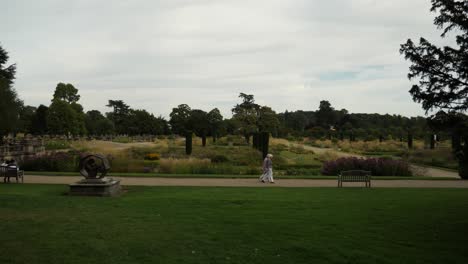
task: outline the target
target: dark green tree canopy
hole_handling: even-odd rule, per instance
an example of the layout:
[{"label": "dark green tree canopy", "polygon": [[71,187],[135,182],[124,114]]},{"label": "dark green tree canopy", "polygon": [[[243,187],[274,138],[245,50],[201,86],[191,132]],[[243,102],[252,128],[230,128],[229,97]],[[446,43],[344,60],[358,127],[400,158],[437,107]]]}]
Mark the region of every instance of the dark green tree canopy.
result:
[{"label": "dark green tree canopy", "polygon": [[113,134],[114,132],[114,126],[112,122],[103,115],[102,115],[100,111],[96,110],[91,110],[86,113],[85,120],[86,129],[89,135],[106,135]]},{"label": "dark green tree canopy", "polygon": [[15,132],[17,125],[20,111],[23,105],[22,101],[18,99],[16,92],[12,86],[15,78],[16,70],[16,65],[14,64],[7,66],[5,65],[9,58],[8,54],[0,45],[0,121],[0,135],[5,135],[11,132]]},{"label": "dark green tree canopy", "polygon": [[64,135],[81,135],[86,134],[85,115],[83,111],[83,107],[78,103],[80,97],[76,88],[70,84],[59,83],[57,86],[53,96],[52,102],[48,110],[47,123],[49,132],[53,134]]},{"label": "dark green tree canopy", "polygon": [[171,126],[173,133],[180,135],[185,135],[188,129],[189,130],[191,129],[188,127],[189,121],[191,114],[191,108],[186,104],[182,104],[177,107],[178,108],[173,108],[171,113],[170,114],[170,120],[169,122]]},{"label": "dark green tree canopy", "polygon": [[[421,102],[426,112],[433,110],[442,110],[431,117],[430,126],[437,127],[448,125],[456,121],[452,128],[452,145],[455,155],[459,161],[459,174],[463,179],[468,179],[468,133],[464,119],[456,115],[468,111],[468,0],[432,0],[432,6],[431,11],[439,14],[433,22],[439,29],[444,30],[440,37],[446,37],[451,32],[455,32],[456,47],[446,46],[442,48],[432,44],[428,40],[421,38],[418,46],[410,39],[401,46],[400,52],[412,63],[408,76],[409,80],[419,78],[419,84],[412,87],[410,92],[416,102]],[[464,145],[459,144],[461,138],[463,137]]]},{"label": "dark green tree canopy", "polygon": [[111,107],[113,110],[112,112],[106,113],[107,118],[112,121],[115,127],[115,129],[116,133],[121,134],[126,134],[126,132],[128,132],[130,109],[130,107],[121,100],[109,100],[108,103],[107,107]]},{"label": "dark green tree canopy", "polygon": [[188,128],[192,131],[198,136],[206,136],[208,133],[210,129],[210,125],[208,117],[208,113],[202,110],[198,109],[193,109],[190,114],[189,123]]},{"label": "dark green tree canopy", "polygon": [[253,95],[249,95],[244,93],[240,93],[239,98],[242,98],[242,103],[238,104],[232,109],[233,117],[240,125],[240,131],[243,135],[247,137],[253,133],[258,132],[258,125],[257,127],[260,105],[256,104]]},{"label": "dark green tree canopy", "polygon": [[37,135],[43,135],[47,133],[47,123],[48,107],[41,104],[37,109],[32,119],[31,132],[32,134]]},{"label": "dark green tree canopy", "polygon": [[438,28],[443,30],[442,37],[446,37],[449,32],[453,31],[457,34],[456,39],[456,43],[457,47],[452,47],[446,46],[442,48],[432,44],[427,39],[421,38],[417,46],[410,38],[406,43],[401,45],[400,52],[412,63],[408,77],[410,80],[415,79],[419,79],[419,84],[415,85],[411,88],[410,92],[416,102],[422,103],[423,108],[427,111],[440,109],[451,112],[462,112],[468,110],[468,1],[446,0],[432,0],[432,6],[431,11],[440,14],[435,18],[434,23]]},{"label": "dark green tree canopy", "polygon": [[71,104],[76,102],[80,100],[80,96],[78,93],[78,89],[75,88],[72,84],[58,83],[54,93],[52,101],[53,100],[61,100]]}]

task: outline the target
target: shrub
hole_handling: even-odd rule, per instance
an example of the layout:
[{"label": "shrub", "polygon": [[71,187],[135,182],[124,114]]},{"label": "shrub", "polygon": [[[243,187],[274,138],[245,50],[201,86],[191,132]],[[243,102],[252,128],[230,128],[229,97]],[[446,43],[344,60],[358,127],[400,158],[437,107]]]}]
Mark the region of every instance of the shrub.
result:
[{"label": "shrub", "polygon": [[332,161],[328,161],[323,164],[322,173],[324,175],[329,175],[334,176],[338,175],[341,171],[352,170],[364,170],[371,171],[373,176],[411,176],[412,174],[408,163],[404,161],[400,160],[396,160],[384,158],[366,158],[347,157],[345,158],[341,158]]},{"label": "shrub", "polygon": [[45,143],[45,149],[48,150],[55,150],[66,149],[70,148],[70,145],[68,141],[64,140],[50,140]]},{"label": "shrub", "polygon": [[159,166],[159,173],[167,173],[171,174],[173,173],[188,174],[193,173],[206,172],[210,166],[211,162],[209,159],[199,159],[195,158],[185,159],[175,159],[169,158],[171,159],[161,159]]},{"label": "shrub", "polygon": [[144,159],[146,160],[150,160],[154,161],[155,160],[159,160],[160,158],[160,154],[156,153],[149,153],[145,155]]},{"label": "shrub", "polygon": [[120,137],[116,137],[111,141],[115,142],[120,143],[131,143],[132,141],[133,140],[129,137],[125,136],[118,136]]},{"label": "shrub", "polygon": [[78,171],[79,156],[74,152],[54,152],[38,156],[28,157],[24,158],[19,164],[22,169],[28,171],[41,171],[64,172],[71,172]]},{"label": "shrub", "polygon": [[210,158],[211,160],[211,162],[216,163],[221,163],[228,162],[229,160],[226,156],[219,154],[217,155],[215,155]]},{"label": "shrub", "polygon": [[315,154],[314,151],[310,150],[306,150],[303,145],[300,145],[296,146],[291,146],[289,149],[290,152],[297,154]]},{"label": "shrub", "polygon": [[287,168],[285,172],[286,175],[298,175],[305,176],[303,175],[310,176],[316,176],[320,174],[320,169],[316,169],[300,168]]}]

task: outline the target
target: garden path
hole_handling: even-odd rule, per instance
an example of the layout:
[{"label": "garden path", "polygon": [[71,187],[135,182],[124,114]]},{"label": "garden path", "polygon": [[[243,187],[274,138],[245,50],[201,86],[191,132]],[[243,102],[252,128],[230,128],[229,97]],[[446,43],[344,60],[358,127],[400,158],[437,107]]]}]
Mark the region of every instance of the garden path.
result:
[{"label": "garden path", "polygon": [[[239,179],[205,178],[170,178],[148,177],[112,177],[115,179],[120,179],[122,185],[157,186],[199,186],[222,187],[337,187],[337,180],[332,180],[296,179],[278,179],[275,184],[261,183],[256,179]],[[468,181],[458,180],[372,180],[372,187],[385,188],[468,188]],[[44,184],[72,184],[84,178],[76,176],[40,176],[28,175],[25,178],[25,183]],[[363,187],[364,183],[345,183],[345,186],[359,186]]]}]

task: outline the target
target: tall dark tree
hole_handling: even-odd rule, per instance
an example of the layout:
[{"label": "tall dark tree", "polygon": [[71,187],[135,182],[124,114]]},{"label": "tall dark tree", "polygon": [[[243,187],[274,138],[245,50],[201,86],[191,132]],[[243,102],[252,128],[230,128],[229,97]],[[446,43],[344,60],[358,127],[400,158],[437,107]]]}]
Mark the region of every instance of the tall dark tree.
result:
[{"label": "tall dark tree", "polygon": [[220,112],[218,108],[215,108],[208,112],[208,120],[210,128],[210,132],[213,139],[213,142],[216,142],[216,138],[218,137],[219,131],[222,125],[223,117]]},{"label": "tall dark tree", "polygon": [[170,114],[170,118],[169,122],[171,126],[172,132],[179,135],[185,135],[188,130],[190,129],[186,126],[188,126],[191,112],[191,108],[186,104],[182,104],[177,107],[178,108],[173,108],[171,113]]},{"label": "tall dark tree", "polygon": [[319,109],[316,114],[318,124],[323,127],[328,129],[331,126],[335,125],[336,121],[336,114],[334,109],[331,105],[329,101],[323,100],[324,101],[320,101]]},{"label": "tall dark tree", "polygon": [[55,90],[53,97],[55,99],[61,100],[66,102],[70,104],[79,102],[80,96],[78,93],[78,89],[76,89],[72,84],[66,83],[68,84],[62,83],[58,83]]},{"label": "tall dark tree", "polygon": [[251,134],[258,132],[258,125],[257,127],[258,119],[258,112],[260,108],[260,105],[256,104],[253,95],[249,95],[244,93],[240,93],[239,97],[242,99],[242,103],[237,105],[232,109],[233,117],[238,123],[240,126],[240,132],[245,138],[248,144]]},{"label": "tall dark tree", "polygon": [[13,87],[13,83],[15,78],[16,70],[16,65],[12,64],[8,66],[4,64],[6,64],[9,58],[8,54],[0,45],[0,121],[0,137],[14,131],[17,125],[18,120],[20,111],[23,104],[21,100],[19,99],[15,90]]},{"label": "tall dark tree", "polygon": [[102,115],[100,111],[96,110],[91,110],[86,113],[85,120],[86,128],[89,135],[109,135],[114,133],[114,124],[107,118],[103,115]]},{"label": "tall dark tree", "polygon": [[85,119],[85,115],[83,111],[83,107],[78,103],[79,98],[78,91],[73,85],[70,84],[58,83],[54,93],[51,105],[49,107],[47,119],[49,133],[63,135],[82,135],[86,133]]},{"label": "tall dark tree", "polygon": [[[401,45],[400,51],[412,64],[409,69],[408,79],[419,79],[419,84],[413,85],[410,92],[416,102],[422,103],[422,107],[428,112],[432,110],[441,110],[450,113],[465,113],[468,109],[468,2],[465,0],[461,1],[457,0],[432,0],[432,6],[431,11],[438,14],[434,20],[434,24],[443,31],[441,37],[446,37],[449,33],[453,31],[457,34],[455,38],[456,47],[445,46],[439,47],[431,43],[424,38],[420,38],[419,44],[415,44],[410,38],[406,43]],[[459,150],[455,150],[459,161],[459,173],[462,178],[468,179],[468,132],[466,129],[461,133],[465,143]]]},{"label": "tall dark tree", "polygon": [[278,129],[279,125],[279,121],[275,111],[273,111],[270,107],[266,106],[263,106],[259,108],[258,113],[258,131],[261,132],[266,132],[271,133],[276,136],[277,134]]},{"label": "tall dark tree", "polygon": [[19,120],[17,126],[15,130],[18,132],[28,133],[32,133],[32,125],[36,110],[37,110],[36,107],[30,106],[22,106],[19,113]]},{"label": "tall dark tree", "polygon": [[192,131],[198,136],[202,138],[202,145],[206,147],[206,137],[210,129],[210,125],[208,117],[208,113],[202,110],[197,109],[193,109],[190,114],[189,123],[188,128]]},{"label": "tall dark tree", "polygon": [[109,118],[114,124],[115,130],[117,134],[127,134],[128,132],[128,124],[130,112],[130,107],[121,100],[109,100],[108,103],[107,107],[111,107],[113,110],[112,112],[106,113],[107,118]]},{"label": "tall dark tree", "polygon": [[46,134],[48,130],[47,126],[47,122],[48,108],[47,106],[41,104],[37,109],[32,119],[32,122],[31,133],[35,135],[42,135]]}]

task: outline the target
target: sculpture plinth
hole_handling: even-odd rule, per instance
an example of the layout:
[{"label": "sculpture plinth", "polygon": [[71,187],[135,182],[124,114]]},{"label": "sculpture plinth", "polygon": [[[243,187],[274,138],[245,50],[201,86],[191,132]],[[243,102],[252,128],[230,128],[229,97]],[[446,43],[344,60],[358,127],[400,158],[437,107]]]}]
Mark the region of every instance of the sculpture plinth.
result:
[{"label": "sculpture plinth", "polygon": [[102,155],[95,154],[97,155],[88,155],[82,158],[79,166],[81,175],[85,177],[85,179],[70,185],[70,195],[87,196],[116,196],[120,195],[121,189],[120,184],[120,180],[114,180],[114,179],[105,177],[110,168],[108,160]]}]

